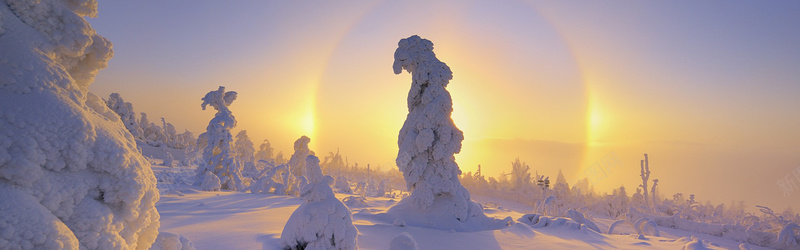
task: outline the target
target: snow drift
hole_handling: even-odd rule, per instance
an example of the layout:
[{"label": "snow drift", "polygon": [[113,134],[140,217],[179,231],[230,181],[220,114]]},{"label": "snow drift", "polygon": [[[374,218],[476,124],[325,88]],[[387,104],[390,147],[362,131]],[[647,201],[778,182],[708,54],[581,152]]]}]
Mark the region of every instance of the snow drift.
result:
[{"label": "snow drift", "polygon": [[103,100],[87,91],[95,75],[113,55],[111,43],[96,33],[82,17],[96,15],[96,1],[4,1],[0,6],[0,22],[3,32],[0,36],[0,98],[0,202],[0,249],[134,249],[147,249],[155,241],[159,225],[159,215],[154,205],[159,198],[154,175],[145,158],[137,151],[134,139],[114,112],[108,109]]}]

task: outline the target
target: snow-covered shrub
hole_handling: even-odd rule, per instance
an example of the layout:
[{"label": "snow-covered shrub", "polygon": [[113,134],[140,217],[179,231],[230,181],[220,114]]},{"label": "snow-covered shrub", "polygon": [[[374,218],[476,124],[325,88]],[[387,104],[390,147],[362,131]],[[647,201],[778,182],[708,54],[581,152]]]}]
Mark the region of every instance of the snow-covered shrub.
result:
[{"label": "snow-covered shrub", "polygon": [[412,82],[407,101],[409,113],[400,131],[398,143],[399,149],[396,164],[403,174],[408,188],[412,193],[392,207],[389,212],[405,219],[410,225],[431,226],[446,229],[470,230],[460,225],[472,219],[487,218],[478,204],[470,200],[470,195],[467,189],[462,186],[458,177],[461,171],[455,161],[454,154],[459,153],[464,137],[451,118],[453,104],[450,94],[445,88],[452,78],[452,73],[448,66],[435,57],[432,42],[415,35],[400,41],[394,55],[393,69],[396,75],[405,70],[412,74]]},{"label": "snow-covered shrub", "polygon": [[331,176],[323,175],[319,165],[319,160],[316,156],[308,155],[305,161],[304,175],[310,183],[304,187],[300,195],[304,201],[291,215],[284,228],[281,235],[281,244],[284,249],[357,249],[357,239],[358,231],[353,224],[350,210],[340,201],[336,198],[330,186],[333,180]]},{"label": "snow-covered shrub", "polygon": [[220,86],[218,90],[207,93],[203,99],[202,107],[204,111],[207,105],[213,107],[218,111],[209,123],[206,133],[208,145],[203,149],[203,164],[198,167],[198,174],[199,180],[203,180],[207,179],[206,173],[210,172],[216,175],[219,179],[222,189],[237,191],[245,189],[240,166],[236,160],[232,136],[230,130],[236,126],[236,121],[228,107],[237,98],[237,93],[232,91],[226,92],[224,86]]},{"label": "snow-covered shrub", "polygon": [[149,145],[156,147],[166,146],[166,140],[163,129],[154,123],[151,123],[147,117],[147,113],[141,113],[141,117],[139,121],[140,126],[143,131],[144,142]]},{"label": "snow-covered shrub", "polygon": [[163,166],[174,167],[173,161],[174,163],[174,158],[172,154],[170,152],[166,151],[165,152],[165,156],[162,164]]},{"label": "snow-covered shrub", "polygon": [[411,234],[407,232],[403,232],[393,238],[390,242],[389,250],[415,250],[419,249],[416,242]]},{"label": "snow-covered shrub", "polygon": [[596,224],[589,220],[585,218],[585,216],[581,213],[575,210],[571,209],[570,208],[567,212],[567,216],[574,221],[581,224],[585,224],[588,228],[593,230],[597,232],[601,232],[599,228],[599,227],[596,226]]},{"label": "snow-covered shrub", "polygon": [[254,184],[252,184],[249,190],[253,193],[271,193],[279,195],[296,195],[296,185],[292,174],[289,173],[288,167],[285,163],[278,166],[273,166],[270,164],[267,165],[260,175],[254,177]]},{"label": "snow-covered shrub", "polygon": [[641,218],[634,223],[634,228],[637,232],[640,235],[644,235],[648,233],[654,236],[660,236],[660,232],[659,231],[656,223],[646,218]]},{"label": "snow-covered shrub", "polygon": [[221,182],[217,175],[213,174],[213,172],[209,171],[204,174],[202,181],[200,185],[201,190],[206,191],[220,191],[221,187]]},{"label": "snow-covered shrub", "polygon": [[113,54],[110,42],[96,33],[83,16],[96,16],[96,1],[4,1],[0,6],[0,22],[4,31],[0,38],[0,137],[0,249],[148,249],[158,235],[159,217],[155,204],[159,198],[155,177],[147,161],[137,150],[134,138],[117,115],[106,106],[102,99],[87,91],[96,73],[104,67]]},{"label": "snow-covered shrub", "polygon": [[187,238],[181,235],[167,232],[160,232],[155,242],[149,250],[195,250],[193,242]]},{"label": "snow-covered shrub", "polygon": [[335,187],[337,192],[342,193],[349,194],[353,194],[353,190],[351,188],[347,178],[343,176],[339,176],[339,178],[336,178],[334,187]]}]

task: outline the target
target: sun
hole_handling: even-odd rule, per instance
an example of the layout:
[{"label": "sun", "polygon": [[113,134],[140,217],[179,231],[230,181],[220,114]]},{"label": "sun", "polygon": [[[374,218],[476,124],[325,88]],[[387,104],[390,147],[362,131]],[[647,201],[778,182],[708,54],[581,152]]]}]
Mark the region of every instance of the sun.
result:
[{"label": "sun", "polygon": [[601,109],[599,104],[592,100],[590,100],[590,104],[589,111],[587,114],[588,125],[587,126],[588,144],[594,144],[599,138],[600,133],[603,128],[604,120],[604,116]]},{"label": "sun", "polygon": [[315,114],[312,109],[308,111],[301,117],[299,127],[300,128],[302,133],[307,136],[313,138],[314,134],[315,126]]}]

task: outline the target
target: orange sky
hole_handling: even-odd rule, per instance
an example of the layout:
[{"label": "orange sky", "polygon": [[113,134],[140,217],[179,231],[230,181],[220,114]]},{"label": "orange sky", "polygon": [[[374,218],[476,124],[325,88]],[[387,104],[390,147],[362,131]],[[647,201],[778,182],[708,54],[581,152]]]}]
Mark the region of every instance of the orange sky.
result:
[{"label": "orange sky", "polygon": [[277,149],[290,156],[292,142],[304,134],[312,138],[311,148],[321,155],[339,149],[352,162],[394,168],[397,135],[405,117],[410,74],[393,75],[391,70],[392,56],[399,39],[416,34],[433,41],[438,58],[450,66],[455,76],[448,87],[454,102],[453,119],[466,138],[457,160],[463,171],[474,171],[479,163],[489,176],[511,171],[511,161],[518,157],[540,173],[555,176],[560,168],[571,182],[587,176],[587,170],[606,156],[618,157],[620,164],[603,175],[590,178],[600,192],[624,185],[632,193],[640,182],[638,165],[643,153],[650,153],[652,178],[658,178],[665,193],[695,193],[699,199],[729,204],[731,200],[746,200],[749,205],[768,204],[781,210],[790,204],[800,208],[800,189],[785,196],[777,182],[800,166],[800,70],[800,29],[786,25],[800,23],[797,6],[771,6],[708,2],[697,4],[608,2],[583,4],[512,1],[478,1],[313,3],[250,3],[234,6],[217,3],[190,4],[177,2],[152,7],[144,3],[100,3],[100,18],[89,20],[97,30],[114,43],[115,55],[108,69],[101,71],[91,90],[104,97],[114,91],[152,118],[163,117],[177,126],[201,134],[214,112],[200,110],[200,96],[222,84],[240,95],[231,107],[241,129],[246,129],[256,144],[267,137]]}]

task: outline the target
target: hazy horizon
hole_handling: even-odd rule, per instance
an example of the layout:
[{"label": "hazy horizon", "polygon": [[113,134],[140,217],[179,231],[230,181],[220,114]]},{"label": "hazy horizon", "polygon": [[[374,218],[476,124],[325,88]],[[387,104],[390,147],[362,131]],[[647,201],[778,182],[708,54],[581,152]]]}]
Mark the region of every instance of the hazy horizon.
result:
[{"label": "hazy horizon", "polygon": [[[94,28],[113,43],[115,55],[107,69],[101,70],[90,90],[104,98],[115,91],[154,121],[162,117],[179,128],[201,134],[215,112],[200,110],[200,97],[221,85],[240,94],[230,108],[239,122],[234,131],[247,130],[257,147],[266,138],[276,150],[291,156],[293,141],[305,134],[311,138],[310,146],[320,157],[338,149],[351,163],[394,168],[398,133],[407,114],[406,99],[411,80],[410,74],[393,75],[391,65],[398,40],[416,34],[433,42],[437,57],[452,69],[454,76],[447,88],[453,96],[455,125],[464,131],[463,151],[455,157],[463,172],[475,171],[480,164],[485,175],[494,176],[509,172],[516,157],[554,180],[560,168],[571,184],[587,176],[600,194],[623,185],[630,196],[641,182],[638,163],[646,152],[650,158],[651,179],[658,179],[663,199],[680,192],[716,204],[744,200],[752,211],[754,205],[767,205],[778,211],[800,207],[800,177],[791,172],[800,169],[800,31],[800,3],[704,2],[601,2],[583,3],[507,1],[479,2],[444,1],[427,3],[424,8],[416,2],[336,2],[332,3],[256,2],[239,3],[174,1],[165,3],[147,2],[100,2],[98,18],[88,19]],[[787,191],[778,184],[788,178],[797,186]],[[592,174],[599,165],[604,175]]]}]

